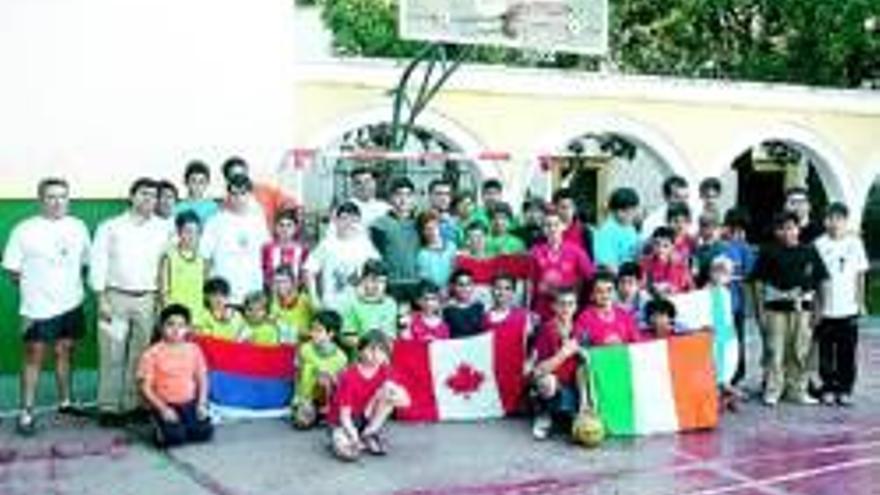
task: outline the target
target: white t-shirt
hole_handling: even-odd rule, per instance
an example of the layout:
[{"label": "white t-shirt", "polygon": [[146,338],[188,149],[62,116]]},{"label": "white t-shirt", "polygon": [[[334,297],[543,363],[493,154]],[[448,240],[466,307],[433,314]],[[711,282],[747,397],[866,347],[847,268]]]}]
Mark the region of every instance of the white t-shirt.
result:
[{"label": "white t-shirt", "polygon": [[100,224],[96,232],[92,247],[89,276],[92,288],[98,293],[110,288],[134,291],[156,291],[160,260],[172,240],[173,231],[167,221],[154,215],[145,220],[127,211]]},{"label": "white t-shirt", "polygon": [[81,304],[84,298],[82,267],[88,263],[89,245],[89,235],[85,224],[79,219],[69,216],[54,220],[39,216],[22,221],[12,231],[4,252],[3,263],[4,268],[19,274],[21,295],[20,314],[32,319],[47,319],[67,312]]},{"label": "white t-shirt", "polygon": [[387,202],[375,198],[367,202],[363,202],[354,198],[349,199],[359,208],[361,216],[361,224],[366,227],[369,227],[375,220],[389,212],[391,208]]},{"label": "white t-shirt", "polygon": [[263,289],[263,275],[261,267],[261,247],[271,240],[263,215],[250,212],[242,214],[233,213],[228,210],[222,210],[207,221],[200,243],[200,254],[211,263],[211,275],[224,278],[230,284],[230,303],[240,304],[248,293]]},{"label": "white t-shirt", "polygon": [[824,263],[830,278],[823,283],[822,316],[833,318],[849,317],[857,315],[859,310],[857,298],[857,282],[859,275],[868,270],[869,266],[864,246],[862,240],[854,235],[846,235],[839,239],[833,239],[825,234],[816,240],[814,245]]},{"label": "white t-shirt", "polygon": [[304,271],[311,274],[318,274],[321,291],[321,304],[330,309],[340,310],[353,284],[353,278],[357,276],[365,263],[371,259],[381,259],[378,252],[365,234],[360,234],[343,241],[334,235],[323,238],[309,254],[304,265]]}]

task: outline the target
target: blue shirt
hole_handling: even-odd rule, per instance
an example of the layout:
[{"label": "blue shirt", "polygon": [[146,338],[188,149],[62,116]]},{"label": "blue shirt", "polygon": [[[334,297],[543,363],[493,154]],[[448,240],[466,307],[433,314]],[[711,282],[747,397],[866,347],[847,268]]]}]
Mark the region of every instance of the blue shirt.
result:
[{"label": "blue shirt", "polygon": [[747,242],[736,240],[731,240],[726,243],[726,249],[724,254],[732,260],[734,264],[733,280],[730,286],[733,312],[737,314],[744,312],[744,301],[745,297],[743,283],[751,274],[755,261],[756,256],[754,250]]},{"label": "blue shirt", "polygon": [[199,218],[203,228],[209,218],[216,214],[219,210],[219,205],[215,200],[209,199],[202,199],[200,200],[182,200],[175,205],[174,212],[175,217],[186,210],[193,211]]},{"label": "blue shirt", "polygon": [[633,225],[623,225],[612,215],[607,218],[593,234],[593,253],[596,264],[608,267],[616,271],[623,262],[636,260],[640,240],[638,233]]}]

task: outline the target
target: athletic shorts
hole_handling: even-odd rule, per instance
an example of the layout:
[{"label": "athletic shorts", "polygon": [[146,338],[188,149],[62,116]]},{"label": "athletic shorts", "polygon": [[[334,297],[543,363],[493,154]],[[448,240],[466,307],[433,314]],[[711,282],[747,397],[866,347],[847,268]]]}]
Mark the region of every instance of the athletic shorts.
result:
[{"label": "athletic shorts", "polygon": [[53,342],[60,339],[68,339],[73,340],[81,338],[84,334],[85,330],[83,307],[80,305],[71,310],[56,316],[44,319],[31,319],[23,316],[24,335],[22,339],[26,342],[42,343]]}]

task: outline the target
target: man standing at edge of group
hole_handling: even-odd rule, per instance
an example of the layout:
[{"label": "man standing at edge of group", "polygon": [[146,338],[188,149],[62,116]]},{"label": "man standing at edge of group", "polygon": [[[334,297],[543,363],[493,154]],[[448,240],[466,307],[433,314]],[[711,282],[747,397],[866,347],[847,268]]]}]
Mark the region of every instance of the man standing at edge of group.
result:
[{"label": "man standing at edge of group", "polygon": [[89,235],[86,226],[80,219],[68,215],[69,187],[65,179],[50,177],[40,181],[37,190],[41,208],[40,214],[22,221],[14,227],[4,252],[3,266],[12,280],[20,289],[20,311],[24,345],[24,362],[21,377],[21,411],[17,425],[20,433],[29,434],[35,430],[34,407],[36,390],[46,347],[54,342],[56,383],[58,395],[58,411],[65,414],[73,411],[71,384],[71,357],[75,341],[84,335],[83,298],[83,267],[88,263]]},{"label": "man standing at edge of group", "polygon": [[158,184],[150,178],[139,178],[130,187],[129,196],[131,205],[129,210],[100,224],[97,230],[91,255],[90,285],[96,294],[98,302],[99,383],[98,394],[98,406],[103,424],[115,424],[125,419],[123,415],[135,412],[141,403],[136,381],[137,364],[141,354],[148,346],[154,330],[157,306],[159,263],[164,252],[168,248],[173,231],[169,223],[154,214],[158,195]]}]

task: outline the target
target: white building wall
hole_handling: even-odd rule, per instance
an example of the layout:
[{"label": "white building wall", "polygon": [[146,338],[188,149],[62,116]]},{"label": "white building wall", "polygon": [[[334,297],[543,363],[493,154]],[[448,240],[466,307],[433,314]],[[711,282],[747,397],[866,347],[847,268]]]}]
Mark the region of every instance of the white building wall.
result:
[{"label": "white building wall", "polygon": [[0,183],[0,197],[32,196],[35,182],[46,174],[60,174],[72,181],[76,196],[104,197],[124,195],[130,180],[141,175],[168,177],[180,182],[184,162],[199,157],[216,169],[225,157],[237,153],[249,161],[257,177],[271,176],[286,149],[292,147],[295,112],[293,98],[293,0],[5,0],[0,3],[0,60],[4,61],[0,83],[0,169],[5,177]]}]

